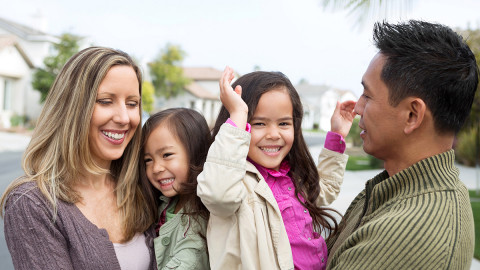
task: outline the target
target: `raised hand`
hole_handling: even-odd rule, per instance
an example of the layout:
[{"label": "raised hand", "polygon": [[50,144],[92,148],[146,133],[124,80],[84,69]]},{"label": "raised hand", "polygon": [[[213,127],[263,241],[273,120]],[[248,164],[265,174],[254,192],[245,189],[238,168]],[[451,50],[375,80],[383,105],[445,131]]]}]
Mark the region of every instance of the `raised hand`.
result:
[{"label": "raised hand", "polygon": [[352,125],[353,120],[357,114],[353,111],[356,103],[357,102],[349,100],[351,101],[347,101],[340,103],[338,100],[337,102],[335,110],[331,118],[331,131],[337,133],[341,135],[345,138],[348,134]]},{"label": "raised hand", "polygon": [[225,69],[219,82],[220,90],[220,99],[223,104],[229,113],[230,114],[230,118],[238,127],[243,128],[246,126],[248,114],[248,107],[241,97],[242,89],[239,84],[234,90],[230,84],[234,77],[233,69],[227,66]]}]

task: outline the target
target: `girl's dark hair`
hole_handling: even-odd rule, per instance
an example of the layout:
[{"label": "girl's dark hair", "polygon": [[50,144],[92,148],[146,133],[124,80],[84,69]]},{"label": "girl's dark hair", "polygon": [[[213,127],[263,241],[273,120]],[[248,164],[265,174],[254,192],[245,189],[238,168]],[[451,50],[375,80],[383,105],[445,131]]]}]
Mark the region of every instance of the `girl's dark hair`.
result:
[{"label": "girl's dark hair", "polygon": [[195,110],[183,108],[172,108],[157,113],[149,117],[143,127],[141,144],[142,148],[141,152],[140,173],[140,180],[144,186],[150,186],[150,192],[149,196],[155,201],[155,206],[148,211],[153,211],[157,221],[159,217],[158,211],[160,191],[152,187],[146,175],[146,165],[143,160],[145,145],[150,134],[161,124],[165,124],[168,129],[175,135],[185,148],[189,159],[189,169],[187,181],[183,183],[177,192],[185,197],[184,215],[189,215],[198,221],[199,216],[207,220],[209,216],[208,211],[201,201],[196,192],[197,188],[197,177],[203,169],[209,147],[212,142],[211,134],[205,118]]},{"label": "girl's dark hair", "polygon": [[[236,80],[232,86],[234,88],[240,84],[242,88],[242,98],[248,106],[248,117],[247,121],[249,122],[253,116],[260,98],[265,93],[271,90],[282,88],[287,92],[290,97],[293,109],[294,137],[294,141],[291,149],[285,159],[289,162],[291,168],[289,173],[294,183],[296,196],[302,205],[308,209],[313,220],[313,227],[315,231],[320,232],[325,229],[328,232],[333,232],[337,230],[338,225],[336,220],[330,212],[338,212],[332,209],[326,208],[320,208],[314,204],[320,193],[319,176],[316,166],[310,153],[303,137],[301,129],[303,114],[303,107],[299,96],[296,90],[288,78],[280,72],[271,72],[257,71],[245,75]],[[219,131],[220,127],[229,118],[229,114],[225,107],[222,105],[212,133],[214,138]],[[304,204],[298,197],[299,192],[305,200]]]}]

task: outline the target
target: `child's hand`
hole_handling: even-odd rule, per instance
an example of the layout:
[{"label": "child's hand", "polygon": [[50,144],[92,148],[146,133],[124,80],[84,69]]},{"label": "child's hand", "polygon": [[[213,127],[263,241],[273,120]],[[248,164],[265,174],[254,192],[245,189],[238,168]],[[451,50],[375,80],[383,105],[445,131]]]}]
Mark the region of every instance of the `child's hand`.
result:
[{"label": "child's hand", "polygon": [[225,69],[219,82],[220,88],[220,99],[230,115],[230,119],[237,125],[237,127],[243,128],[246,126],[248,114],[248,108],[246,104],[241,97],[242,89],[239,84],[234,90],[231,85],[231,82],[234,77],[233,69],[227,66]]},{"label": "child's hand", "polygon": [[342,103],[338,101],[334,112],[331,118],[331,131],[339,134],[343,136],[344,139],[347,136],[352,125],[353,120],[357,114],[353,111],[356,103],[355,101],[346,101]]}]

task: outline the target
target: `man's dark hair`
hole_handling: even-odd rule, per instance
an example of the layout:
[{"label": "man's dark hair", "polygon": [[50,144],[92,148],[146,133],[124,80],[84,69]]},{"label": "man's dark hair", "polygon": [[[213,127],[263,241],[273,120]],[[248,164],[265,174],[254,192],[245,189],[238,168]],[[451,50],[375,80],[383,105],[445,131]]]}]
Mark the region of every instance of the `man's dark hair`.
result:
[{"label": "man's dark hair", "polygon": [[458,133],[469,114],[478,84],[478,69],[474,55],[462,37],[447,26],[420,21],[412,20],[406,23],[392,24],[384,22],[375,24],[373,38],[376,46],[386,58],[381,77],[389,90],[389,101],[392,106],[396,106],[404,98],[413,96],[421,98],[433,114],[435,128],[440,133]]}]

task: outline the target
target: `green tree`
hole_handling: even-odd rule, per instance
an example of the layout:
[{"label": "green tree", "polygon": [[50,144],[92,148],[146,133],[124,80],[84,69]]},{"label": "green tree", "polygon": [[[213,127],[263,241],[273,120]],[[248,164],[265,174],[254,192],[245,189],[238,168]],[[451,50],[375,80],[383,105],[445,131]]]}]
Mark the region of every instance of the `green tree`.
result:
[{"label": "green tree", "polygon": [[150,72],[156,95],[164,97],[168,99],[176,96],[182,92],[187,84],[190,83],[189,79],[184,77],[181,65],[186,53],[178,46],[170,44],[167,44],[164,49],[162,49],[157,59],[149,64]]},{"label": "green tree", "polygon": [[147,112],[150,113],[153,111],[154,107],[154,87],[152,83],[145,80],[142,84],[142,109]]},{"label": "green tree", "polygon": [[[476,60],[478,66],[480,66],[480,29],[473,30],[467,29],[469,30],[457,30],[466,40],[467,43],[471,49],[475,56]],[[466,129],[478,127],[480,123],[480,84],[477,89],[471,111],[468,119],[466,123],[464,128]]]},{"label": "green tree", "polygon": [[[458,143],[456,148],[456,152],[459,157],[459,161],[467,165],[480,164],[480,84],[477,89],[469,116],[464,126],[458,135]],[[469,29],[465,30],[457,30],[465,39],[475,56],[477,64],[480,67],[480,29],[472,30]]]},{"label": "green tree", "polygon": [[32,87],[37,90],[41,93],[41,102],[44,102],[53,83],[56,77],[62,68],[69,58],[79,51],[79,44],[80,37],[67,33],[65,33],[60,36],[60,42],[56,44],[53,44],[54,54],[46,57],[43,62],[45,67],[41,68],[38,68],[33,75]]}]

